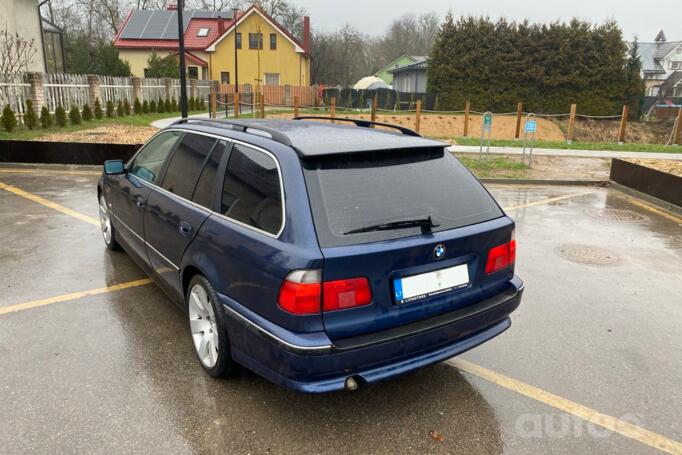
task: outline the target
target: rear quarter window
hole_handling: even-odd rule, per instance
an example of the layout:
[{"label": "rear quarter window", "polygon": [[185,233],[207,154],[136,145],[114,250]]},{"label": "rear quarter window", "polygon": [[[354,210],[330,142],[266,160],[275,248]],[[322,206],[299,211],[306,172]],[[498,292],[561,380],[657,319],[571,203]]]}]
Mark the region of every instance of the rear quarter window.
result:
[{"label": "rear quarter window", "polygon": [[502,216],[503,212],[486,190],[456,158],[442,148],[421,149],[325,156],[303,161],[304,173],[313,211],[315,226],[321,246],[337,246],[371,242],[418,235],[422,232],[420,226],[352,234],[347,232],[379,224],[431,217],[436,227],[432,228],[433,233],[487,221]]}]

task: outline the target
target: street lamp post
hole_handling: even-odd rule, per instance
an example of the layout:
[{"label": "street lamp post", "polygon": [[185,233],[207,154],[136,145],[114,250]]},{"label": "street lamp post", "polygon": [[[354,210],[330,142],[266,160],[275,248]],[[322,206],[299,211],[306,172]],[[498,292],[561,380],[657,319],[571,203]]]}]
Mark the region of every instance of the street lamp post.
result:
[{"label": "street lamp post", "polygon": [[182,118],[188,118],[187,105],[186,80],[185,57],[184,33],[183,20],[183,0],[177,0],[178,31],[179,53],[180,84],[180,98],[181,114]]}]

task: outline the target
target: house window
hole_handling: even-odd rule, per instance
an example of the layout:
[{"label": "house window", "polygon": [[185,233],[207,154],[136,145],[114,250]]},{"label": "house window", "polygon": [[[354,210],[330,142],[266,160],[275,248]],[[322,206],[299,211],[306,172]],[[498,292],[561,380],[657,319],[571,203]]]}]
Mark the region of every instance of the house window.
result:
[{"label": "house window", "polygon": [[276,50],[277,48],[277,36],[275,33],[271,33],[270,36],[270,49],[272,50]]},{"label": "house window", "polygon": [[224,84],[229,84],[230,82],[230,73],[228,72],[221,72],[221,83]]},{"label": "house window", "polygon": [[279,73],[265,73],[265,85],[279,85]]},{"label": "house window", "polygon": [[263,49],[263,37],[262,33],[249,33],[249,49]]},{"label": "house window", "polygon": [[677,62],[674,61],[669,63],[669,69],[674,70],[682,69],[682,62],[677,61]]},{"label": "house window", "polygon": [[198,67],[196,66],[188,66],[187,68],[187,72],[189,79],[198,79]]},{"label": "house window", "polygon": [[242,34],[240,33],[236,33],[236,47],[237,49],[241,49],[242,47]]},{"label": "house window", "polygon": [[209,29],[210,28],[200,28],[197,33],[197,36],[200,37],[205,37],[208,35]]}]

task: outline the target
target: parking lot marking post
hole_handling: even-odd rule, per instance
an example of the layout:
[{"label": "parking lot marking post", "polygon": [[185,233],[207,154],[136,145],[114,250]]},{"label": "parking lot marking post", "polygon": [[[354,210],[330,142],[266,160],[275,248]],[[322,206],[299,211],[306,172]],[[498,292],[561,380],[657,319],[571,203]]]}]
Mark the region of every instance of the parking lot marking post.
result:
[{"label": "parking lot marking post", "polygon": [[504,375],[467,361],[461,358],[455,358],[446,362],[460,370],[557,409],[634,440],[667,453],[674,454],[682,454],[682,444],[676,441],[617,418],[601,413],[596,410]]},{"label": "parking lot marking post", "polygon": [[577,104],[571,104],[568,124],[567,131],[567,143],[570,144],[572,143],[573,139],[574,128],[577,110]]},{"label": "parking lot marking post", "polygon": [[515,139],[519,139],[520,137],[520,133],[522,120],[523,112],[523,103],[519,102],[517,105],[516,123],[515,132]]},{"label": "parking lot marking post", "polygon": [[487,132],[487,141],[486,158],[490,157],[489,156],[491,141],[491,136],[493,115],[490,111],[486,111],[483,115],[482,119],[481,134],[481,140],[479,154],[479,161],[482,161],[483,148],[485,140],[485,135]]},{"label": "parking lot marking post", "polygon": [[370,112],[371,117],[371,121],[374,122],[376,121],[376,114],[378,101],[376,96],[372,99],[371,108],[371,114]]},{"label": "parking lot marking post", "polygon": [[629,114],[629,106],[624,104],[622,114],[618,139],[618,144],[623,144],[625,140],[625,136],[628,116]]},{"label": "parking lot marking post", "polygon": [[240,112],[240,98],[239,93],[235,86],[234,99],[234,116],[235,118],[239,118]]},{"label": "parking lot marking post", "polygon": [[465,101],[464,118],[463,133],[463,137],[467,137],[468,135],[469,120],[470,110],[470,102],[471,101],[467,100]]},{"label": "parking lot marking post", "polygon": [[294,96],[294,117],[298,117],[299,115],[299,105],[300,101],[299,100],[299,96]]},{"label": "parking lot marking post", "polygon": [[526,118],[524,129],[524,137],[522,157],[522,163],[526,163],[525,162],[526,149],[528,144],[528,137],[530,133],[530,140],[529,147],[530,145],[528,164],[529,169],[532,164],[532,156],[534,147],[536,131],[537,131],[537,121],[536,117],[534,113],[529,113]]},{"label": "parking lot marking post", "polygon": [[415,122],[415,131],[420,132],[421,114],[422,105],[422,101],[417,99],[416,104],[416,110],[415,115],[416,113]]},{"label": "parking lot marking post", "polygon": [[335,123],[336,111],[336,99],[335,97],[331,97],[330,102],[330,111],[331,123]]}]

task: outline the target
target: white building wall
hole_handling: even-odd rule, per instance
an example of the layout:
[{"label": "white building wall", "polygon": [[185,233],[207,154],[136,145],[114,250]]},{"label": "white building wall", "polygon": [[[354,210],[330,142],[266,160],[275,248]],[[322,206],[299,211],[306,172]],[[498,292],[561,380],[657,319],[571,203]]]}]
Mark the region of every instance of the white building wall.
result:
[{"label": "white building wall", "polygon": [[45,65],[37,0],[0,0],[0,30],[8,30],[10,34],[18,33],[23,39],[29,41],[33,40],[36,51],[29,67],[29,71],[44,72],[46,71]]}]

